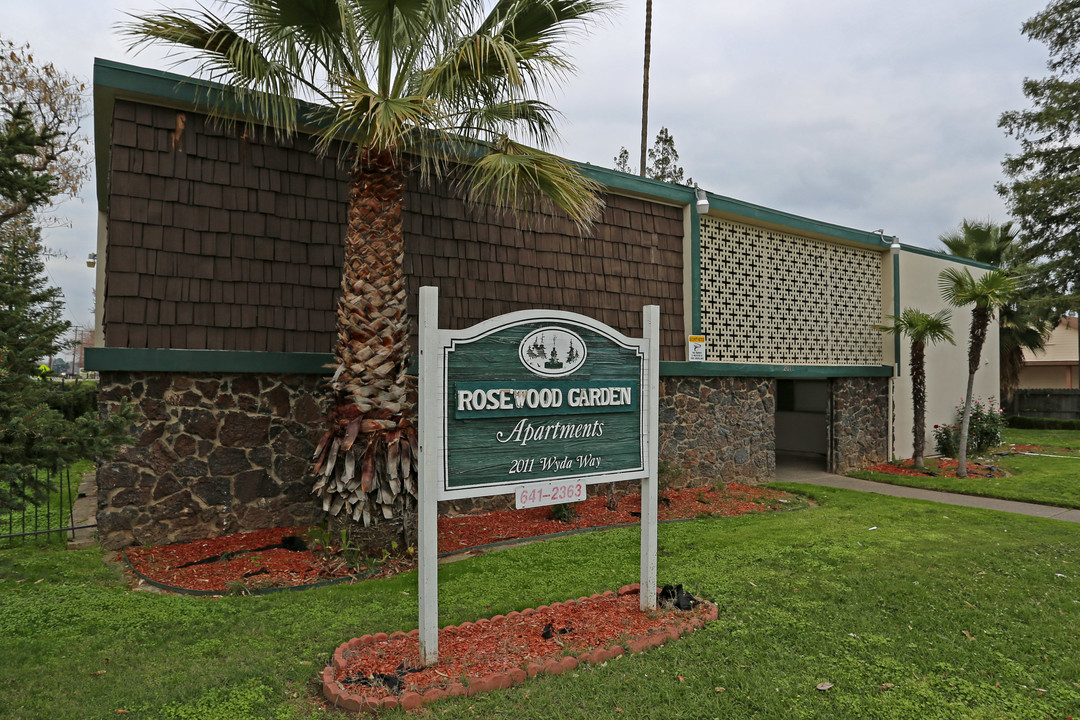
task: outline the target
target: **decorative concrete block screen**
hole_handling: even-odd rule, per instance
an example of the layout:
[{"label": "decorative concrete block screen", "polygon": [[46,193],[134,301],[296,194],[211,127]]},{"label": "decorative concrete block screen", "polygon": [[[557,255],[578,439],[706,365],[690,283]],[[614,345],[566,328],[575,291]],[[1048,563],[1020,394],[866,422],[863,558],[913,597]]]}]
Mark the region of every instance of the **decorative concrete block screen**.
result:
[{"label": "decorative concrete block screen", "polygon": [[831,365],[882,365],[882,338],[874,326],[882,321],[882,256],[877,252],[812,239],[721,219],[701,218],[701,315],[709,361],[740,363]]}]

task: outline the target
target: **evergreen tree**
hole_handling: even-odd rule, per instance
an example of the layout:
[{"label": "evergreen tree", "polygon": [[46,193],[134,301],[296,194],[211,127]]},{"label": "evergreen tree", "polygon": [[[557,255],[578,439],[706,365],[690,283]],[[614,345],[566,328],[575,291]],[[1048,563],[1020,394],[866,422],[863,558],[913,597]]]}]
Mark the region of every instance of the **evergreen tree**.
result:
[{"label": "evergreen tree", "polygon": [[678,165],[679,154],[675,147],[674,139],[666,127],[661,127],[654,142],[653,147],[649,149],[648,156],[649,164],[647,170],[647,176],[657,180],[679,184],[692,184],[692,180],[684,182],[684,169]]},{"label": "evergreen tree", "polygon": [[39,470],[56,470],[80,458],[108,456],[123,438],[133,418],[130,410],[126,408],[102,422],[91,416],[67,417],[56,408],[62,405],[62,386],[49,380],[48,367],[42,368],[42,360],[63,350],[62,338],[71,325],[63,318],[61,291],[46,282],[40,232],[25,215],[16,220],[0,225],[0,509],[18,509],[27,501],[44,500],[49,490]]},{"label": "evergreen tree", "polygon": [[[0,36],[0,224],[14,221],[28,212],[36,212],[55,204],[59,198],[75,196],[82,183],[89,175],[89,154],[86,150],[87,141],[81,132],[81,122],[84,116],[83,83],[71,76],[57,70],[52,64],[35,61],[28,45],[15,43]],[[38,217],[38,224],[54,225],[61,220]]]},{"label": "evergreen tree", "polygon": [[[648,163],[642,175],[655,180],[696,187],[692,178],[684,178],[684,169],[678,165],[679,154],[676,148],[674,139],[666,127],[662,127],[658,133],[652,147],[648,151]],[[618,171],[633,174],[633,170],[629,165],[629,152],[625,147],[621,147],[619,153],[614,159],[614,169]]]},{"label": "evergreen tree", "polygon": [[998,125],[1020,142],[1020,153],[1006,156],[1002,168],[1010,180],[997,186],[1013,216],[1019,220],[1022,232],[1020,242],[1027,259],[1041,261],[1025,285],[1038,288],[1042,295],[1054,298],[1057,309],[1075,309],[1080,301],[1080,205],[1075,201],[1080,191],[1080,88],[1080,3],[1075,0],[1053,0],[1046,9],[1028,20],[1022,27],[1023,35],[1046,44],[1050,53],[1048,67],[1052,75],[1042,79],[1025,79],[1022,90],[1033,105],[1030,109],[1004,112]]},{"label": "evergreen tree", "polygon": [[53,176],[28,159],[37,157],[38,152],[48,148],[53,138],[51,133],[35,128],[29,111],[23,103],[11,108],[3,108],[5,116],[0,122],[0,201],[4,201],[12,210],[11,218],[37,206],[47,203],[55,192],[55,182]]}]

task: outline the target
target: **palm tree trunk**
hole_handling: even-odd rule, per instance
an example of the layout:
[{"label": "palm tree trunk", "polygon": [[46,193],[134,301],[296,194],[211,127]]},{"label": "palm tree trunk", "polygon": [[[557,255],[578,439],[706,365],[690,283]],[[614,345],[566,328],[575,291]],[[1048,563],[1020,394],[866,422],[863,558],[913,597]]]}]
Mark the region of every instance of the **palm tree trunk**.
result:
[{"label": "palm tree trunk", "polygon": [[925,362],[925,346],[922,342],[912,341],[910,356],[910,363],[912,383],[913,418],[913,467],[918,468],[924,468],[925,439],[926,385]]},{"label": "palm tree trunk", "polygon": [[965,398],[965,403],[959,437],[957,478],[967,478],[966,461],[971,409],[972,405],[974,379],[981,360],[981,351],[984,345],[991,314],[988,310],[976,306],[972,311],[969,351],[969,373]]},{"label": "palm tree trunk", "polygon": [[644,44],[644,58],[643,91],[640,153],[639,175],[644,178],[647,173],[646,167],[647,145],[648,108],[649,104],[649,85],[651,46],[652,0],[646,0],[646,18]]},{"label": "palm tree trunk", "polygon": [[957,478],[967,478],[966,464],[967,460],[967,452],[974,379],[975,375],[974,372],[969,372],[965,400],[965,404],[961,424],[958,442],[958,464],[956,474]]},{"label": "palm tree trunk", "polygon": [[402,224],[405,178],[395,155],[389,152],[362,152],[354,165],[349,190],[342,285],[337,310],[336,372],[331,382],[331,407],[327,417],[328,428],[316,452],[315,473],[321,476],[314,489],[331,515],[346,514],[366,525],[396,516],[404,518],[417,487],[414,472],[416,447],[414,378],[408,376],[410,323],[407,311],[407,285],[403,267],[404,247]]}]

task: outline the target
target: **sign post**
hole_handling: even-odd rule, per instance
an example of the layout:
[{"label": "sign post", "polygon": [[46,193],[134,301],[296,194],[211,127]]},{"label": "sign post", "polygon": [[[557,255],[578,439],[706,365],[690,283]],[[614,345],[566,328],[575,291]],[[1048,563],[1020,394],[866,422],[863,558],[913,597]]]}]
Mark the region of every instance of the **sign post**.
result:
[{"label": "sign post", "polygon": [[641,603],[643,611],[656,605],[656,558],[659,329],[659,307],[645,307],[643,339],[630,338],[587,316],[558,311],[522,311],[496,317],[459,331],[437,328],[437,288],[423,287],[420,294],[419,473],[418,546],[421,662],[431,666],[438,658],[437,565],[437,501],[514,493],[519,507],[583,500],[587,484],[640,479],[642,488]]},{"label": "sign post", "polygon": [[421,663],[425,666],[435,665],[438,657],[437,516],[438,441],[431,425],[437,413],[438,402],[431,384],[438,375],[437,341],[438,295],[437,288],[427,286],[420,288],[419,305],[419,371],[418,386],[419,416],[418,439],[418,549],[419,650]]}]

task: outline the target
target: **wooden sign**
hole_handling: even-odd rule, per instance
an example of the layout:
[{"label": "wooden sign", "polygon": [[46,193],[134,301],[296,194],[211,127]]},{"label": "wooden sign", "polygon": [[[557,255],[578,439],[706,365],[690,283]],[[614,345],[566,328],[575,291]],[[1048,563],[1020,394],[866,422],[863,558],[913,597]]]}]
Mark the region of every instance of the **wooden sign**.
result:
[{"label": "wooden sign", "polygon": [[642,484],[641,608],[655,608],[656,562],[656,491],[659,308],[645,307],[643,338],[631,338],[585,315],[558,311],[521,311],[493,318],[461,331],[437,328],[437,288],[425,287],[420,292],[419,465],[418,543],[421,659],[430,666],[437,658],[437,501],[515,493],[518,508],[582,500],[588,484],[640,479]]},{"label": "wooden sign", "polygon": [[645,379],[645,340],[626,337],[585,316],[551,311],[526,311],[498,317],[462,331],[440,330],[438,384],[435,392],[441,396],[440,500],[504,494],[525,485],[575,478],[590,483],[637,479],[649,473],[641,393]]}]

